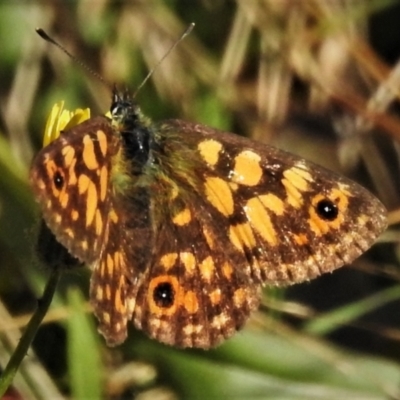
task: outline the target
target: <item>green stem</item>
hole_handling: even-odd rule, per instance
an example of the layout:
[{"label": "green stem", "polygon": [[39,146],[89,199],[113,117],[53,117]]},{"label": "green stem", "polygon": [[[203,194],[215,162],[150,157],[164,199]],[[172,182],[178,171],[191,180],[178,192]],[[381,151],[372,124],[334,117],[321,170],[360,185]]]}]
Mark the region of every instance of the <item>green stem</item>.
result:
[{"label": "green stem", "polygon": [[61,273],[61,269],[56,268],[52,272],[46,285],[42,298],[38,300],[38,304],[37,308],[29,322],[21,338],[4,371],[0,377],[0,399],[1,399],[12,382],[16,373],[30,346],[34,338],[41,323],[49,308],[55,292]]}]

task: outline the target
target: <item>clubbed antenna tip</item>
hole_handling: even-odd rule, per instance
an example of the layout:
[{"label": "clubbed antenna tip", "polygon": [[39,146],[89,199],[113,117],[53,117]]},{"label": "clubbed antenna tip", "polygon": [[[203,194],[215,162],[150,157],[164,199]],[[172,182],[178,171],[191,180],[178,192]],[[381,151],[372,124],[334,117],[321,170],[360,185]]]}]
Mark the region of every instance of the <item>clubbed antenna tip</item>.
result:
[{"label": "clubbed antenna tip", "polygon": [[112,90],[113,90],[113,86],[104,80],[104,78],[86,64],[79,59],[71,53],[64,47],[59,43],[51,37],[41,28],[36,28],[35,30],[40,37],[46,41],[56,46],[70,58],[93,76],[95,77],[101,82],[105,85]]}]

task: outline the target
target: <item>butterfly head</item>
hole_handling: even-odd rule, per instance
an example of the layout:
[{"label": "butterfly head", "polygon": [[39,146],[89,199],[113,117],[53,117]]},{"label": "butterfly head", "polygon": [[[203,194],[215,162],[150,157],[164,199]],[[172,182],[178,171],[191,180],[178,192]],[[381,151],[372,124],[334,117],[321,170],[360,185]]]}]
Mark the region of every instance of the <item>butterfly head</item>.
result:
[{"label": "butterfly head", "polygon": [[116,87],[114,87],[112,95],[112,100],[110,110],[112,124],[117,130],[122,131],[131,131],[138,127],[146,125],[146,119],[143,115],[135,99],[131,96],[127,90],[122,91],[118,91]]},{"label": "butterfly head", "polygon": [[129,95],[129,94],[126,90],[122,93],[117,90],[115,87],[112,94],[112,101],[110,109],[110,113],[112,118],[114,122],[122,122],[131,116],[137,114],[135,109],[139,108],[134,104],[133,100]]}]

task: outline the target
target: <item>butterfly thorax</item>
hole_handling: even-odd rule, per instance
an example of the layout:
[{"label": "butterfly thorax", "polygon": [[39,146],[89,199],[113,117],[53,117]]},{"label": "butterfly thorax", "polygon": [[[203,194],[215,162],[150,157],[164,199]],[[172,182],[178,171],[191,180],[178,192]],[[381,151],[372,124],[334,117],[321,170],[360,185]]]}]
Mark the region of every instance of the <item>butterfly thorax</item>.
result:
[{"label": "butterfly thorax", "polygon": [[120,151],[115,160],[113,171],[113,182],[126,193],[140,190],[143,194],[143,187],[147,191],[157,195],[157,204],[161,205],[162,213],[167,213],[170,205],[170,200],[175,198],[180,187],[182,196],[187,198],[194,189],[200,186],[201,176],[197,173],[201,168],[202,162],[197,151],[196,147],[182,141],[182,136],[179,132],[175,132],[168,124],[155,124],[142,113],[138,105],[126,94],[121,95],[115,92],[113,96],[113,102],[111,107],[112,125],[115,130],[122,140]]},{"label": "butterfly thorax", "polygon": [[122,158],[128,162],[129,166],[129,174],[135,176],[140,175],[144,167],[149,161],[151,153],[150,149],[153,135],[150,128],[151,124],[149,120],[142,114],[138,105],[125,93],[121,95],[115,91],[113,95],[113,101],[110,110],[112,118],[112,125],[117,134],[121,136],[122,142],[122,149],[123,153]]}]

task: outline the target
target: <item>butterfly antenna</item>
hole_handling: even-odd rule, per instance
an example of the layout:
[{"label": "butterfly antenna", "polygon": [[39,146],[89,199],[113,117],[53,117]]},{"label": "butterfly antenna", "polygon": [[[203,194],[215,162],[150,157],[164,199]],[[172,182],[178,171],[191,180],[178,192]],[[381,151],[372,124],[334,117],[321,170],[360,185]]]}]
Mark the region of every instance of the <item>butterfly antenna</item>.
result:
[{"label": "butterfly antenna", "polygon": [[191,22],[188,27],[183,33],[167,51],[163,56],[155,65],[149,72],[142,82],[137,88],[133,95],[133,98],[135,98],[137,94],[145,84],[148,81],[155,71],[163,61],[175,48],[175,47],[191,33],[195,25],[195,23]]},{"label": "butterfly antenna", "polygon": [[[44,30],[40,28],[36,28],[35,30],[41,38],[57,47],[75,62],[105,85],[110,88],[112,92],[115,92],[115,87],[104,80],[104,78],[86,64],[84,63],[71,53],[59,43],[48,35]],[[137,94],[145,84],[150,78],[155,71],[163,61],[175,48],[178,44],[190,34],[196,24],[192,22],[184,32],[181,36],[167,51],[164,55],[149,72],[142,82],[138,87],[134,93],[132,98],[135,98]]]},{"label": "butterfly antenna", "polygon": [[56,46],[70,58],[93,76],[95,77],[101,82],[105,85],[112,90],[114,90],[114,87],[106,81],[105,81],[103,77],[71,53],[65,48],[55,40],[48,35],[44,30],[40,28],[36,28],[35,30],[40,37],[46,41]]}]

